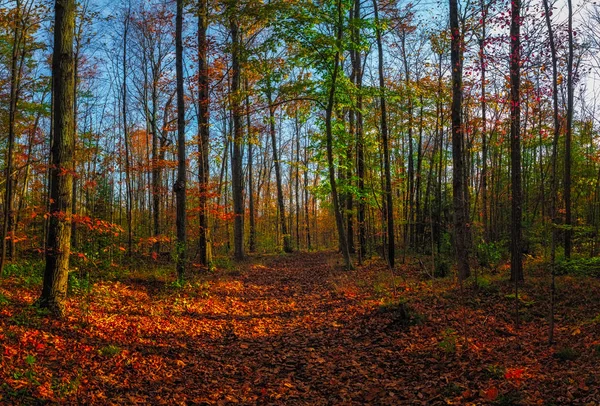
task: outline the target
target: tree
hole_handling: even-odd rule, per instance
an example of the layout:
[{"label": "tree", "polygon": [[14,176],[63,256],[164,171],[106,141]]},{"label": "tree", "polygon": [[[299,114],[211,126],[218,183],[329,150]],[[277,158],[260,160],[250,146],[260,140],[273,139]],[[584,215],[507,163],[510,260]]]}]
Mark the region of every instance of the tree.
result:
[{"label": "tree", "polygon": [[210,269],[212,266],[212,255],[208,217],[209,169],[209,140],[210,136],[209,117],[209,84],[208,61],[208,42],[207,38],[208,20],[208,0],[198,0],[198,108],[198,134],[199,200],[199,247],[201,264]]},{"label": "tree", "polygon": [[48,243],[42,292],[38,301],[39,307],[48,308],[56,317],[63,317],[65,313],[65,301],[67,290],[67,281],[69,264],[71,229],[72,182],[73,176],[72,172],[74,141],[74,65],[73,44],[75,20],[75,0],[56,0],[55,7],[54,46],[52,66],[53,94],[55,113],[51,157],[52,157],[50,203],[50,218]]},{"label": "tree", "polygon": [[573,15],[572,0],[567,0],[568,8],[568,50],[567,73],[567,100],[565,145],[564,188],[565,214],[565,230],[564,251],[566,259],[570,259],[572,248],[572,214],[571,181],[571,170],[572,164],[571,153],[573,118],[574,91],[573,86],[573,55],[574,51],[573,28],[572,24],[573,20]]},{"label": "tree", "polygon": [[286,222],[285,206],[284,201],[280,163],[280,158],[278,151],[275,122],[275,111],[276,107],[274,104],[272,94],[272,84],[270,78],[268,78],[266,86],[266,94],[269,112],[269,132],[272,144],[273,162],[275,170],[276,179],[277,197],[279,217],[279,223],[283,239],[283,248],[285,253],[291,253],[293,250],[291,242],[291,236],[287,227]]},{"label": "tree", "polygon": [[389,266],[393,269],[395,262],[394,222],[394,217],[390,160],[388,132],[387,114],[385,90],[385,83],[383,54],[383,47],[381,35],[381,28],[379,22],[378,9],[377,0],[373,0],[376,31],[376,37],[378,52],[379,95],[381,113],[380,126],[383,148],[383,154],[385,182],[384,196],[385,206],[384,210],[387,227],[386,229],[387,243],[387,258]]},{"label": "tree", "polygon": [[337,188],[333,155],[333,134],[332,123],[337,81],[340,70],[340,60],[344,27],[343,26],[343,13],[341,0],[336,1],[337,16],[336,21],[336,34],[335,43],[334,64],[329,86],[328,99],[325,111],[326,141],[327,156],[329,179],[334,212],[339,242],[345,264],[346,269],[353,269],[347,240],[344,225]]},{"label": "tree", "polygon": [[177,96],[177,154],[178,158],[177,175],[177,179],[174,186],[174,191],[176,195],[176,233],[177,237],[176,248],[176,261],[178,280],[183,280],[185,272],[187,247],[186,240],[186,170],[185,119],[185,111],[183,65],[183,0],[177,0],[176,27],[176,80],[177,84],[176,88]]},{"label": "tree", "polygon": [[512,204],[511,213],[511,279],[517,287],[518,282],[523,281],[522,256],[522,189],[520,127],[521,123],[520,118],[521,109],[520,100],[520,70],[521,56],[520,49],[521,45],[520,36],[521,19],[520,15],[521,5],[520,0],[511,0],[510,50],[510,78],[511,100],[510,132],[511,170],[511,198]]},{"label": "tree", "polygon": [[233,152],[231,157],[232,179],[232,194],[234,210],[234,256],[236,260],[241,260],[245,257],[244,248],[244,213],[243,190],[242,152],[243,132],[243,127],[241,121],[242,112],[241,109],[241,95],[240,78],[241,80],[240,61],[241,43],[240,39],[237,2],[227,1],[227,9],[231,42],[231,56],[232,60],[231,71],[231,86],[230,103],[232,112],[233,124]]},{"label": "tree", "polygon": [[458,0],[450,0],[451,59],[452,79],[452,104],[451,108],[452,126],[453,188],[454,220],[454,242],[458,265],[459,279],[464,281],[470,274],[468,243],[468,211],[465,199],[464,170],[464,154],[463,150],[464,132],[461,113],[463,96],[462,75],[462,34],[459,28],[458,9]]}]

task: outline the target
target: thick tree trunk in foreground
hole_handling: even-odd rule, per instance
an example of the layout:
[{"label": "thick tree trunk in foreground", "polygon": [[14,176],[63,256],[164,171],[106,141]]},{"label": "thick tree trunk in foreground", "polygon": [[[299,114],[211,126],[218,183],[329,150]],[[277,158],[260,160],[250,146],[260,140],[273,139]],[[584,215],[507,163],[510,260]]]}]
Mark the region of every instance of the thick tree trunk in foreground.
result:
[{"label": "thick tree trunk in foreground", "polygon": [[73,45],[75,18],[75,0],[56,0],[55,6],[54,47],[52,69],[55,115],[52,146],[51,191],[50,219],[45,271],[42,292],[38,302],[41,307],[48,308],[54,316],[61,317],[65,315],[65,300],[67,292],[67,283],[70,249],[71,227],[71,207],[73,154],[74,142],[74,66]]}]

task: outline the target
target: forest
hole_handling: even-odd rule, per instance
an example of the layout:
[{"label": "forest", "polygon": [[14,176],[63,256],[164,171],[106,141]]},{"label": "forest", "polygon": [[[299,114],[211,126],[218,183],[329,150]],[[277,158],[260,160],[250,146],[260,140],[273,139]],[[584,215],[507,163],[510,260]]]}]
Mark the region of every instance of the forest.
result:
[{"label": "forest", "polygon": [[0,404],[75,404],[484,405],[599,405],[600,401],[600,105],[600,4],[583,0],[3,0],[0,9]]}]

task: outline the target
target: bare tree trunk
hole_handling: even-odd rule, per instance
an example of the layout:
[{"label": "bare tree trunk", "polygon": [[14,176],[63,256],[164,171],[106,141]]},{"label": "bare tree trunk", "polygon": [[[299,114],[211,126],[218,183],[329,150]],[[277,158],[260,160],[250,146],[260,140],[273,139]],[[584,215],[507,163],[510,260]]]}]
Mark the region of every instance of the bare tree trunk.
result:
[{"label": "bare tree trunk", "polygon": [[395,243],[393,209],[393,201],[391,181],[390,159],[388,133],[387,120],[387,114],[385,90],[385,84],[382,41],[381,30],[379,23],[378,8],[377,0],[373,0],[374,11],[376,31],[376,38],[378,50],[378,60],[379,86],[381,114],[381,132],[383,148],[383,154],[385,181],[384,189],[385,201],[385,214],[387,226],[386,232],[387,234],[387,257],[390,267],[393,268],[395,263]]},{"label": "bare tree trunk", "polygon": [[512,204],[511,213],[511,281],[517,283],[523,281],[522,258],[522,227],[522,223],[521,156],[520,133],[520,26],[520,9],[521,5],[520,0],[512,0],[511,28],[510,32],[511,38],[510,71],[511,93],[511,172],[512,195],[511,198]]},{"label": "bare tree trunk", "polygon": [[242,157],[243,130],[241,122],[240,99],[240,47],[239,28],[237,18],[237,11],[234,5],[228,3],[231,43],[232,62],[231,105],[233,120],[233,149],[231,158],[232,176],[232,193],[234,213],[234,256],[236,260],[241,260],[245,257],[244,250],[244,223],[243,184]]},{"label": "bare tree trunk", "polygon": [[183,40],[182,36],[183,26],[183,0],[177,0],[176,25],[176,81],[177,103],[177,154],[178,158],[177,177],[174,186],[174,190],[176,197],[176,234],[177,238],[176,247],[176,265],[178,278],[181,282],[185,275],[187,251],[186,220],[186,179],[187,181],[186,168],[185,123],[185,111],[183,67]]},{"label": "bare tree trunk", "polygon": [[[363,104],[362,91],[362,80],[363,74],[360,50],[354,50],[353,75],[355,85],[357,89],[356,112],[355,110],[356,122],[356,152],[357,168],[358,188],[359,194],[357,216],[359,248],[359,260],[362,261],[366,255],[366,249],[365,198],[365,169],[364,146],[363,119],[362,108]],[[360,42],[360,29],[358,23],[361,18],[361,4],[360,0],[355,0],[353,6],[355,27],[353,31],[354,39],[355,44]]]},{"label": "bare tree trunk", "polygon": [[284,252],[289,253],[293,251],[291,243],[291,238],[286,223],[285,206],[284,201],[280,163],[278,153],[278,149],[276,137],[275,118],[275,108],[272,98],[271,81],[268,82],[266,93],[269,110],[269,133],[271,138],[273,159],[275,171],[276,179],[277,197],[280,227],[283,238],[283,246]]},{"label": "bare tree trunk", "polygon": [[54,47],[52,68],[55,115],[52,149],[52,166],[51,173],[52,179],[50,221],[49,228],[48,247],[46,253],[46,264],[42,291],[38,303],[42,307],[47,308],[57,317],[63,317],[65,313],[65,300],[67,292],[67,281],[70,255],[72,172],[74,137],[74,71],[73,44],[75,17],[75,0],[56,0],[55,6]]},{"label": "bare tree trunk", "polygon": [[14,233],[10,232],[13,228],[14,218],[14,193],[13,189],[16,181],[13,174],[15,137],[15,126],[17,107],[19,74],[18,63],[22,36],[21,11],[21,5],[19,0],[16,4],[17,21],[14,28],[11,61],[10,80],[10,93],[7,149],[6,156],[6,167],[5,176],[6,182],[5,189],[3,221],[2,233],[0,237],[2,240],[2,252],[0,258],[0,275],[2,274],[7,257],[12,260],[14,252]]},{"label": "bare tree trunk", "polygon": [[130,145],[127,112],[127,98],[128,94],[127,81],[127,42],[129,26],[130,12],[129,8],[124,17],[123,46],[123,58],[122,62],[123,84],[123,96],[122,105],[123,127],[125,150],[126,191],[127,198],[126,199],[126,210],[127,230],[128,234],[127,241],[127,255],[131,260],[133,248],[133,228],[132,213],[133,195],[130,164],[131,159],[130,154]]},{"label": "bare tree trunk", "polygon": [[483,240],[488,243],[489,238],[488,205],[487,180],[488,175],[487,164],[488,147],[487,142],[487,113],[486,90],[486,71],[485,52],[486,30],[486,26],[487,8],[485,4],[485,0],[481,0],[481,6],[482,36],[480,40],[480,49],[479,53],[481,73],[481,107],[482,127],[481,131],[482,147],[482,159],[481,182],[482,206]]},{"label": "bare tree trunk", "polygon": [[564,248],[565,258],[570,260],[572,248],[572,214],[571,191],[571,167],[572,165],[571,152],[573,117],[574,91],[573,86],[573,30],[572,23],[573,17],[572,0],[567,0],[568,8],[568,51],[567,74],[567,116],[565,140],[564,197],[565,205],[565,223]]},{"label": "bare tree trunk", "polygon": [[452,122],[453,190],[454,218],[455,248],[457,257],[459,277],[461,281],[467,278],[470,274],[468,246],[468,215],[465,198],[464,171],[464,157],[463,146],[464,130],[462,122],[461,111],[463,95],[462,76],[462,34],[459,28],[457,0],[450,0],[451,57],[452,75],[452,106],[451,110]]},{"label": "bare tree trunk", "polygon": [[209,120],[209,84],[208,61],[208,42],[207,38],[208,20],[208,5],[207,0],[198,0],[199,17],[198,18],[198,49],[199,53],[198,64],[199,75],[198,122],[199,189],[199,239],[200,263],[208,269],[212,269],[212,254],[210,232],[208,221],[209,164],[209,137],[210,133]]},{"label": "bare tree trunk", "polygon": [[248,80],[246,77],[245,82],[246,95],[245,99],[246,109],[246,113],[248,144],[248,187],[249,209],[249,252],[254,253],[256,250],[256,224],[255,220],[256,211],[254,197],[254,161],[253,163],[254,153],[253,148],[254,144],[253,133],[251,125],[250,99],[249,94],[250,93]]}]

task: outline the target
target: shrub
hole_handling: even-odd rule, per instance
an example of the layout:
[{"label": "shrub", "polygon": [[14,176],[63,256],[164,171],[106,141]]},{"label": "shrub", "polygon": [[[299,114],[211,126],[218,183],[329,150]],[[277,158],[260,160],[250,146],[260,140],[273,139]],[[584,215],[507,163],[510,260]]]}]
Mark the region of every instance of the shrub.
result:
[{"label": "shrub", "polygon": [[450,263],[448,260],[444,259],[440,259],[440,260],[436,262],[434,270],[434,277],[439,278],[443,278],[449,275],[450,271]]},{"label": "shrub", "polygon": [[480,266],[495,269],[500,261],[501,259],[501,249],[500,244],[492,242],[487,243],[483,242],[477,245],[476,253]]},{"label": "shrub", "polygon": [[555,270],[556,274],[561,275],[572,274],[570,275],[588,276],[600,278],[600,257],[595,257],[591,258],[581,258],[557,261]]}]

